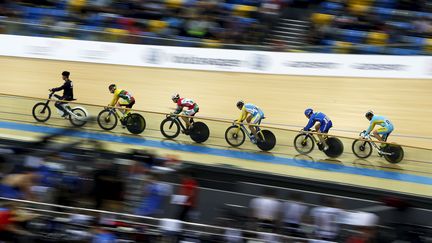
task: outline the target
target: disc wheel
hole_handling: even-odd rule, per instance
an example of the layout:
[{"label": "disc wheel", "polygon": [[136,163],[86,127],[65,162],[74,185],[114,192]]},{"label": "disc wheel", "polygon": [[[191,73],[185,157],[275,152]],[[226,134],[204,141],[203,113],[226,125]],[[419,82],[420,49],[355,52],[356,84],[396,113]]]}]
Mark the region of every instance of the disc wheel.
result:
[{"label": "disc wheel", "polygon": [[131,133],[134,134],[140,134],[144,131],[146,126],[146,122],[143,116],[137,113],[132,113],[125,118],[126,120],[125,122],[127,130]]},{"label": "disc wheel", "polygon": [[208,126],[205,123],[201,122],[195,122],[193,125],[193,127],[190,134],[191,139],[197,143],[202,143],[206,141],[209,137],[210,133]]},{"label": "disc wheel", "polygon": [[328,148],[328,149],[323,152],[329,157],[334,158],[335,158],[339,157],[343,152],[344,148],[343,144],[341,140],[335,137],[328,137],[326,140],[326,141]]},{"label": "disc wheel", "polygon": [[398,163],[402,160],[404,156],[404,152],[401,146],[397,145],[393,145],[389,144],[384,148],[384,152],[389,153],[391,154],[389,155],[384,155],[384,158],[390,163],[394,164]]},{"label": "disc wheel", "polygon": [[264,151],[269,151],[273,149],[275,147],[276,143],[276,138],[274,134],[269,130],[263,130],[257,135],[260,136],[260,140],[257,143],[258,148],[259,148]]}]

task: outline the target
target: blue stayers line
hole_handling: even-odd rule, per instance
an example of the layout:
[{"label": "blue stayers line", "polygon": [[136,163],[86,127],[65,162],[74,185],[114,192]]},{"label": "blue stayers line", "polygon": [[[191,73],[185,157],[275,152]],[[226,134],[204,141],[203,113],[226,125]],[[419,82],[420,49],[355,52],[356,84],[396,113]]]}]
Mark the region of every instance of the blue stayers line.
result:
[{"label": "blue stayers line", "polygon": [[[406,174],[396,172],[384,171],[366,168],[360,168],[342,165],[316,162],[304,160],[300,160],[289,158],[279,157],[267,154],[261,154],[216,148],[212,148],[198,145],[191,145],[179,144],[172,142],[153,140],[139,137],[139,138],[102,133],[96,133],[84,131],[68,132],[68,136],[86,138],[104,141],[152,147],[179,151],[213,155],[225,157],[249,160],[300,167],[305,168],[310,168],[327,171],[367,176],[402,181],[428,185],[432,185],[432,178],[430,177]],[[0,128],[33,132],[53,134],[60,133],[63,129],[27,124],[0,121]]]}]

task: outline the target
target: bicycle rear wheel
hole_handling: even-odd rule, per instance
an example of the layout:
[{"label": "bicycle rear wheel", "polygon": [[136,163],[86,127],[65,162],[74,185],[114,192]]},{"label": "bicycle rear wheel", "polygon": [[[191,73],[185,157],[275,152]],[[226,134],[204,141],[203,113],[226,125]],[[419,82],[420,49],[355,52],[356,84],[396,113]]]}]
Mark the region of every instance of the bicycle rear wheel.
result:
[{"label": "bicycle rear wheel", "polygon": [[404,155],[404,152],[401,146],[388,144],[383,150],[385,150],[382,152],[389,153],[391,154],[389,155],[384,155],[384,158],[389,162],[393,164],[399,163],[403,159]]},{"label": "bicycle rear wheel", "polygon": [[261,132],[257,134],[260,136],[260,140],[257,143],[258,148],[259,148],[264,151],[269,151],[275,147],[276,143],[276,138],[274,134],[271,131],[267,130],[261,130]]},{"label": "bicycle rear wheel", "polygon": [[195,122],[193,125],[190,135],[191,139],[197,143],[202,143],[206,141],[209,137],[210,133],[208,126],[205,123],[201,122]]},{"label": "bicycle rear wheel", "polygon": [[134,134],[139,134],[141,133],[145,130],[146,124],[145,120],[143,116],[137,113],[133,113],[131,114],[125,118],[126,120],[125,122],[127,130],[131,133]]},{"label": "bicycle rear wheel", "polygon": [[160,130],[163,136],[170,139],[176,138],[179,135],[180,131],[180,126],[177,119],[171,117],[167,117],[161,122],[160,126]]},{"label": "bicycle rear wheel", "polygon": [[358,140],[358,139],[354,141],[352,145],[352,150],[355,156],[356,156],[359,158],[368,158],[372,153],[372,146],[370,142],[368,141]]},{"label": "bicycle rear wheel", "polygon": [[236,125],[234,125],[229,127],[228,127],[225,133],[225,139],[229,145],[234,146],[232,147],[237,147],[243,144],[245,140],[245,134],[243,130]]},{"label": "bicycle rear wheel", "polygon": [[344,147],[342,142],[339,138],[333,137],[329,137],[326,139],[327,147],[328,145],[328,150],[325,150],[324,153],[329,157],[334,158],[338,157],[343,153]]},{"label": "bicycle rear wheel", "polygon": [[75,118],[72,114],[69,118],[72,125],[78,127],[84,126],[87,122],[86,118],[87,114],[86,113],[83,109],[78,107],[79,108],[74,108],[70,111],[76,116]]},{"label": "bicycle rear wheel", "polygon": [[297,152],[304,155],[309,154],[314,149],[315,143],[311,136],[308,134],[303,134],[301,133],[297,135],[294,140],[294,146]]},{"label": "bicycle rear wheel", "polygon": [[32,110],[32,114],[35,120],[39,122],[43,122],[47,121],[50,117],[51,115],[51,111],[50,107],[46,105],[46,103],[41,102],[36,104],[35,104]]},{"label": "bicycle rear wheel", "polygon": [[111,130],[115,128],[117,126],[118,120],[117,116],[114,111],[108,110],[103,110],[98,114],[97,121],[98,123],[101,128],[105,130]]}]

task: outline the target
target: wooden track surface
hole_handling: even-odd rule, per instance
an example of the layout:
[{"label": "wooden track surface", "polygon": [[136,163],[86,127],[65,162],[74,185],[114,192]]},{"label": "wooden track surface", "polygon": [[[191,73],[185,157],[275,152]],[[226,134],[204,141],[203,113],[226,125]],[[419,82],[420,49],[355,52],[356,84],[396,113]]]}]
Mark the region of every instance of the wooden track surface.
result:
[{"label": "wooden track surface", "polygon": [[[365,110],[372,109],[377,113],[388,116],[397,127],[391,140],[400,143],[432,148],[432,130],[426,125],[432,116],[432,92],[432,81],[426,80],[336,78],[265,75],[159,69],[109,65],[0,57],[0,93],[47,98],[48,89],[62,84],[60,73],[64,70],[69,70],[75,87],[74,92],[79,102],[106,105],[112,97],[107,88],[110,83],[116,83],[121,87],[133,93],[137,100],[136,109],[170,112],[175,106],[170,99],[171,93],[178,92],[186,97],[193,98],[200,106],[200,116],[234,119],[240,114],[235,105],[236,101],[240,99],[257,104],[266,112],[266,124],[282,124],[297,128],[305,125],[307,121],[303,114],[305,108],[310,107],[324,112],[330,116],[334,125],[333,134],[354,136],[367,127],[368,122],[364,117]],[[351,183],[368,186],[421,194],[432,196],[431,186],[421,186],[402,182],[392,183],[388,180],[378,179],[369,180],[361,176],[343,175],[339,173],[326,172],[297,168],[293,172],[292,167],[240,160],[226,159],[219,157],[205,157],[188,153],[186,158],[206,158],[204,162],[219,161],[261,170]],[[300,158],[330,163],[388,171],[393,171],[430,177],[432,173],[432,151],[406,149],[406,161],[397,165],[388,164],[381,158],[374,156],[367,160],[356,160],[352,154],[349,140],[344,140],[345,154],[336,161],[327,161],[325,155],[318,151],[313,152],[310,158]],[[8,113],[0,113],[0,120],[34,122],[30,115],[34,100],[25,101],[2,98],[0,102],[3,111]],[[273,152],[276,156],[293,157],[297,154],[292,146],[292,140],[296,133],[275,131],[279,143]],[[229,148],[222,137],[228,124],[210,123],[212,137],[204,146],[222,148]],[[164,116],[146,115],[148,128],[142,136],[160,140],[159,124]],[[55,126],[63,126],[68,123],[54,118],[48,125]],[[246,151],[256,151],[255,147],[247,143],[241,147]],[[188,143],[190,139],[181,135],[178,140],[182,143]],[[101,108],[89,108],[91,114],[96,114]],[[87,129],[101,131],[96,126]],[[114,133],[122,134],[120,127]]]},{"label": "wooden track surface", "polygon": [[[116,83],[120,87],[132,92],[137,99],[136,108],[141,109],[167,112],[174,106],[170,99],[171,93],[178,92],[183,96],[195,99],[200,106],[199,115],[235,119],[239,115],[234,103],[240,99],[256,104],[263,109],[267,118],[264,123],[284,124],[302,126],[307,122],[303,114],[305,108],[310,107],[328,114],[334,125],[333,133],[344,133],[340,130],[349,131],[351,137],[368,127],[368,122],[364,117],[365,112],[371,109],[390,118],[396,126],[391,141],[427,147],[432,147],[432,130],[427,126],[432,117],[432,80],[374,79],[264,75],[148,68],[43,60],[0,57],[0,93],[46,97],[48,89],[62,84],[60,73],[64,70],[69,70],[75,86],[75,95],[79,102],[106,105],[112,97],[107,88],[110,83]],[[405,137],[426,137],[427,139]]]}]

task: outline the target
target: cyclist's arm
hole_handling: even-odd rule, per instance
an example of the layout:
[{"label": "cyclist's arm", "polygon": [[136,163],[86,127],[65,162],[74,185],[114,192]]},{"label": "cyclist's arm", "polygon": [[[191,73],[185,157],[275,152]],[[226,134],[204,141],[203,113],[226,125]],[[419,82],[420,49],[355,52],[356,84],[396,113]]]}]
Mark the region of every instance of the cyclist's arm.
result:
[{"label": "cyclist's arm", "polygon": [[60,91],[65,89],[65,84],[64,84],[61,86],[56,88],[52,88],[51,91],[54,92]]},{"label": "cyclist's arm", "polygon": [[379,120],[373,120],[375,121],[371,121],[370,125],[366,131],[366,134],[368,134],[374,129],[375,125],[380,123],[383,121]]},{"label": "cyclist's arm", "polygon": [[179,114],[183,109],[184,108],[178,105],[177,106],[177,107],[175,111],[174,110],[174,114]]},{"label": "cyclist's arm", "polygon": [[241,113],[241,114],[238,120],[236,121],[239,122],[243,122],[243,120],[245,120],[247,116],[248,113],[246,109],[243,107]]},{"label": "cyclist's arm", "polygon": [[310,118],[308,123],[307,124],[304,128],[303,130],[305,131],[309,131],[311,127],[315,124],[315,122],[313,118]]},{"label": "cyclist's arm", "polygon": [[111,106],[115,106],[115,105],[118,101],[119,100],[119,96],[116,94],[114,94],[113,98],[110,104],[108,105]]}]

